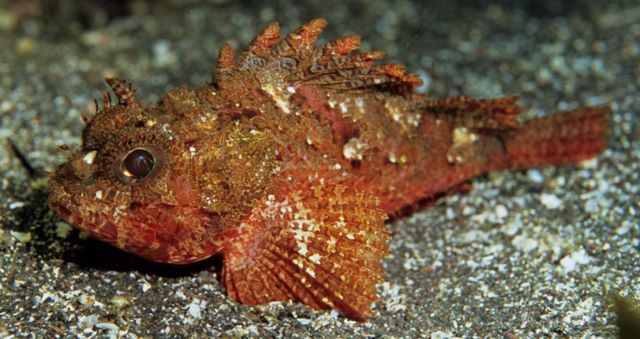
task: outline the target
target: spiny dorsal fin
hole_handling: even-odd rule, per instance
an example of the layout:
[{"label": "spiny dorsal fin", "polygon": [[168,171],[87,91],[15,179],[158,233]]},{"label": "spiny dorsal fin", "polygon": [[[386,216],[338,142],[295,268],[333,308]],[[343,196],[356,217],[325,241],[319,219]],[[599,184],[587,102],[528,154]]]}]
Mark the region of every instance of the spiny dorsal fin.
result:
[{"label": "spiny dorsal fin", "polygon": [[304,58],[313,50],[314,44],[318,37],[327,26],[327,21],[323,19],[315,19],[305,24],[289,34],[289,35],[276,46],[276,55],[282,57],[297,57],[301,59]]},{"label": "spiny dorsal fin", "polygon": [[245,48],[241,54],[238,61],[239,64],[244,64],[249,57],[256,56],[263,57],[267,56],[271,53],[271,49],[276,45],[280,38],[280,32],[279,23],[274,21],[268,24]]},{"label": "spiny dorsal fin", "polygon": [[106,92],[102,92],[102,98],[103,106],[105,109],[110,108],[111,104],[111,98],[108,92],[104,91]]},{"label": "spiny dorsal fin", "polygon": [[[125,80],[121,80],[116,78],[110,77],[106,77],[105,81],[111,88],[116,95],[120,102],[126,105],[131,105],[135,100],[135,90],[130,82]],[[106,108],[109,105],[105,105]]]},{"label": "spiny dorsal fin", "polygon": [[236,51],[234,49],[229,43],[224,43],[221,48],[218,55],[215,72],[215,76],[213,80],[219,79],[222,74],[230,70],[234,67],[234,59]]},{"label": "spiny dorsal fin", "polygon": [[224,82],[223,75],[233,70],[247,71],[256,75],[263,85],[268,82],[275,86],[287,85],[294,86],[304,84],[336,91],[378,90],[404,94],[410,92],[422,82],[419,78],[412,74],[404,75],[404,65],[375,65],[375,61],[384,58],[384,51],[375,51],[353,54],[360,46],[360,35],[346,36],[318,47],[314,45],[318,37],[327,25],[325,19],[315,19],[297,29],[280,41],[280,30],[277,22],[272,22],[261,31],[243,51],[237,61],[233,62],[234,52],[230,45],[223,45],[218,58],[215,81]]}]

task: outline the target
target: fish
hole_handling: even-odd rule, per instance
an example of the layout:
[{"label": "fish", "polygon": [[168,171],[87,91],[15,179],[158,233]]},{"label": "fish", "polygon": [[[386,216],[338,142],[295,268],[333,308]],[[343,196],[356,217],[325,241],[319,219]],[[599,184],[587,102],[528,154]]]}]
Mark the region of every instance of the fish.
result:
[{"label": "fish", "polygon": [[405,65],[383,63],[383,51],[359,52],[360,35],[348,35],[322,45],[315,43],[328,21],[316,18],[281,38],[279,23],[271,22],[238,54],[228,43],[221,46],[212,79],[194,90],[183,86],[167,91],[156,104],[137,99],[131,82],[115,78],[105,78],[115,97],[105,91],[94,115],[85,119],[81,145],[50,176],[49,206],[62,219],[95,238],[151,261],[174,264],[190,264],[219,254],[222,258],[220,281],[230,297],[246,306],[293,300],[315,309],[334,309],[350,319],[365,321],[373,317],[372,304],[377,300],[376,285],[384,281],[385,271],[380,263],[388,256],[389,222],[430,205],[445,195],[467,190],[471,179],[489,172],[576,163],[593,158],[606,147],[609,107],[586,107],[522,121],[516,96],[482,99],[466,97],[431,98],[416,91],[422,82],[419,76],[405,73]]}]

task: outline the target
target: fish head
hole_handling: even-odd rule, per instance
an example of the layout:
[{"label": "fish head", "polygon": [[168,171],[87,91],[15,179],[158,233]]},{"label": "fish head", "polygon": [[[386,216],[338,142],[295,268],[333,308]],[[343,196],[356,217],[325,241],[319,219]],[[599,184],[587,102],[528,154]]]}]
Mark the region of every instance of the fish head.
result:
[{"label": "fish head", "polygon": [[154,261],[173,263],[188,263],[204,259],[220,251],[244,213],[251,209],[252,204],[265,190],[276,166],[273,142],[269,135],[246,124],[230,121],[220,123],[215,105],[197,98],[196,93],[183,88],[168,92],[157,105],[134,99],[131,86],[118,80],[112,87],[118,96],[118,104],[112,104],[106,99],[103,108],[87,121],[82,134],[82,144],[50,176],[49,206],[65,221],[97,238],[124,250]]}]

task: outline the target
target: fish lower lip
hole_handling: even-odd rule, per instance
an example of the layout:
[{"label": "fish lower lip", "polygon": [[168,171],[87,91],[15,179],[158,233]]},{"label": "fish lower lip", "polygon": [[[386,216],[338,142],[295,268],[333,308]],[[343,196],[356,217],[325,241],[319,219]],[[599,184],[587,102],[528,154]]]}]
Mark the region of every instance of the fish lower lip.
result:
[{"label": "fish lower lip", "polygon": [[50,202],[50,208],[59,215],[61,219],[78,229],[87,231],[94,237],[100,240],[110,242],[115,236],[115,232],[116,226],[103,215],[97,214],[86,214],[83,216],[78,207],[67,201],[54,200]]},{"label": "fish lower lip", "polygon": [[61,201],[61,199],[56,199],[58,200],[53,200],[49,202],[49,206],[60,218],[73,225],[78,225],[82,223],[82,219],[77,217],[78,212],[73,210],[76,209],[68,202]]}]

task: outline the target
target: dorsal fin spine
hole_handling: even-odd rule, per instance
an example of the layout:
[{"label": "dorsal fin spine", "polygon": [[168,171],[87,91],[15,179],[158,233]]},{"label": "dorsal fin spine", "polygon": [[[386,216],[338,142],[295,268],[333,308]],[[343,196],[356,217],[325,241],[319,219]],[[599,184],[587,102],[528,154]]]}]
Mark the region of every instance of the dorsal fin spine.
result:
[{"label": "dorsal fin spine", "polygon": [[132,105],[135,101],[135,90],[130,82],[125,80],[121,80],[117,78],[111,77],[106,77],[105,81],[111,88],[121,102],[126,105]]},{"label": "dorsal fin spine", "polygon": [[[345,90],[364,90],[371,89],[392,92],[400,94],[408,94],[422,82],[418,77],[411,74],[405,75],[405,67],[399,64],[375,65],[375,61],[385,57],[384,51],[375,50],[351,55],[360,47],[361,37],[356,34],[342,37],[318,47],[313,46],[328,23],[323,19],[315,19],[300,27],[280,41],[280,29],[277,22],[270,23],[253,39],[243,51],[237,62],[233,61],[233,49],[226,43],[220,51],[214,82],[226,82],[221,75],[234,70],[253,73],[255,77],[264,81],[277,83],[278,87],[289,85],[293,86],[303,83],[336,91]],[[238,77],[230,77],[229,81],[236,82]]]}]

